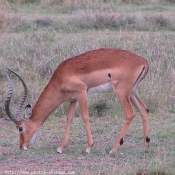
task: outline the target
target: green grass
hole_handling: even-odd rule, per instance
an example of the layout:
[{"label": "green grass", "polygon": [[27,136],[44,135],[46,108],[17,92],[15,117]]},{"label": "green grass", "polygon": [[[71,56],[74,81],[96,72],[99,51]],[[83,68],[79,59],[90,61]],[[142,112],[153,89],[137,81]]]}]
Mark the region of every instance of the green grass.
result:
[{"label": "green grass", "polygon": [[[129,3],[110,1],[108,4],[101,1],[87,4],[68,4],[57,5],[47,4],[44,0],[36,3],[10,3],[8,7],[8,11],[1,10],[8,18],[1,16],[0,25],[0,120],[0,164],[1,170],[25,171],[42,170],[73,171],[77,174],[98,175],[118,175],[174,175],[175,155],[175,142],[174,138],[175,132],[175,121],[174,110],[170,96],[173,96],[175,92],[175,76],[173,72],[175,68],[175,50],[174,17],[175,13],[174,4],[167,2],[156,3],[152,1],[148,4]],[[5,119],[4,102],[6,97],[8,84],[3,72],[6,67],[10,68],[20,74],[25,80],[28,86],[29,92],[28,98],[26,103],[34,104],[45,86],[48,82],[55,68],[64,60],[71,57],[93,49],[101,48],[102,47],[110,47],[119,48],[137,53],[148,61],[150,68],[148,75],[140,85],[140,94],[150,110],[149,127],[151,142],[149,148],[145,149],[143,146],[143,138],[142,121],[138,111],[124,140],[124,144],[118,151],[109,156],[109,151],[113,146],[121,130],[124,121],[123,112],[117,99],[114,94],[96,94],[89,97],[89,107],[91,128],[94,140],[94,145],[90,155],[85,155],[85,150],[87,145],[84,125],[79,108],[74,119],[70,135],[68,147],[64,149],[63,154],[57,154],[56,149],[60,144],[64,134],[66,122],[66,115],[68,104],[64,104],[54,112],[52,114],[41,128],[34,143],[26,153],[18,149],[19,141],[19,137],[14,125],[11,121]],[[11,107],[13,111],[18,102],[23,89],[18,79],[14,76],[12,76],[14,82],[15,92],[12,101]]]}]

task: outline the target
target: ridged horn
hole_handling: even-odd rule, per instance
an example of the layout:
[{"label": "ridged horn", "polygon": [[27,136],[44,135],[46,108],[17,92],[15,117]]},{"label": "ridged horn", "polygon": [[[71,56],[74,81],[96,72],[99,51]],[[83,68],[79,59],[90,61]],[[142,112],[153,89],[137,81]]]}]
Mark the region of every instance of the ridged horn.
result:
[{"label": "ridged horn", "polygon": [[27,91],[27,87],[24,81],[18,74],[13,71],[9,69],[8,70],[14,74],[19,78],[23,85],[24,89],[23,96],[16,109],[16,115],[14,116],[16,116],[15,118],[12,114],[11,116],[11,118],[8,114],[11,114],[10,111],[9,107],[10,101],[13,91],[13,85],[12,81],[7,73],[5,71],[5,74],[9,82],[9,90],[7,98],[5,105],[6,105],[5,109],[7,109],[6,112],[6,113],[8,112],[7,116],[8,115],[10,119],[16,123],[19,123],[20,121],[20,119],[21,109],[26,99],[28,90]]},{"label": "ridged horn", "polygon": [[13,83],[11,79],[8,74],[4,71],[4,73],[6,76],[8,80],[8,82],[9,84],[7,97],[5,103],[5,110],[8,117],[16,124],[18,124],[20,122],[18,118],[16,118],[13,114],[12,116],[11,112],[9,108],[10,102],[13,92]]}]

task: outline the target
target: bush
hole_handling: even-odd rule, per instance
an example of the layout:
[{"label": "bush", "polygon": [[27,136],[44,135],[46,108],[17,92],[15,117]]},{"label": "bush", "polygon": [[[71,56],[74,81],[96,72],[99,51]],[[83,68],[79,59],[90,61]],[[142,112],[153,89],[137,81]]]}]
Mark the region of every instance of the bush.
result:
[{"label": "bush", "polygon": [[173,3],[175,3],[175,0],[166,0],[166,2]]},{"label": "bush", "polygon": [[95,24],[96,28],[107,28],[108,25],[108,27],[112,26],[111,27],[116,25],[116,18],[114,14],[103,13],[99,13],[95,15],[96,26]]},{"label": "bush", "polygon": [[153,15],[155,16],[147,17],[145,18],[145,22],[149,24],[147,25],[151,27],[150,28],[154,29],[159,30],[165,29],[174,30],[175,28],[174,24],[172,23],[170,19],[162,15]]},{"label": "bush", "polygon": [[154,23],[156,23],[154,24],[163,28],[168,28],[166,27],[171,26],[171,21],[167,18],[162,15],[160,15],[152,17],[153,24]]},{"label": "bush", "polygon": [[107,102],[103,101],[99,101],[93,104],[93,110],[97,112],[97,116],[101,117],[101,116],[105,115],[105,113],[109,108]]},{"label": "bush", "polygon": [[40,2],[40,0],[19,0],[19,2],[24,3],[29,3]]},{"label": "bush", "polygon": [[131,4],[142,4],[148,2],[144,0],[121,0],[122,3]]},{"label": "bush", "polygon": [[58,5],[62,5],[64,1],[65,0],[40,0],[40,2],[43,6],[48,7],[46,6]]}]

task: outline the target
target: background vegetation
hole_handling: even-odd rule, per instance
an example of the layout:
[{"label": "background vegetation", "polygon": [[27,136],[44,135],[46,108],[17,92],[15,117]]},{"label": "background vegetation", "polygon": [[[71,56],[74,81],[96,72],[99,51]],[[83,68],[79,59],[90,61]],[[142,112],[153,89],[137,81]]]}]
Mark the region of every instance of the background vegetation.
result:
[{"label": "background vegetation", "polygon": [[[175,84],[175,76],[174,72],[175,64],[175,4],[175,0],[99,0],[97,1],[89,0],[0,0],[0,98],[0,166],[2,170],[57,170],[74,171],[78,174],[96,174],[100,175],[109,174],[138,174],[136,175],[149,174],[161,175],[168,174],[174,174],[175,157],[175,114],[174,104]],[[150,134],[151,140],[150,147],[145,150],[142,146],[142,122],[138,112],[120,150],[111,156],[108,153],[112,147],[121,129],[124,120],[122,110],[114,94],[97,94],[89,97],[90,120],[95,143],[91,155],[85,155],[84,151],[86,147],[86,139],[84,126],[79,110],[77,113],[72,128],[70,137],[69,146],[65,149],[63,154],[59,155],[55,152],[62,139],[65,128],[67,104],[61,105],[48,119],[38,134],[35,144],[31,146],[27,152],[21,152],[18,148],[18,135],[15,131],[15,127],[13,123],[8,120],[4,112],[4,102],[6,97],[8,84],[2,71],[7,67],[12,69],[23,77],[27,83],[29,90],[28,98],[26,103],[34,104],[41,92],[48,82],[53,72],[59,63],[66,59],[90,50],[96,49],[103,47],[110,47],[119,48],[134,52],[143,57],[149,62],[150,68],[149,72],[147,76],[140,86],[140,93],[145,102],[150,110]],[[15,92],[11,106],[13,111],[19,99],[23,90],[19,80],[12,76],[14,82]]]}]

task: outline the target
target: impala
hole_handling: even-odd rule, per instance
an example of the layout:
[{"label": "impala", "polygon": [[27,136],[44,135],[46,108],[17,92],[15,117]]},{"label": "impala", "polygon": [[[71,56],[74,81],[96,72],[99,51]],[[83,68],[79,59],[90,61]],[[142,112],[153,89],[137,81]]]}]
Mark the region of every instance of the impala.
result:
[{"label": "impala", "polygon": [[38,129],[45,121],[52,112],[63,102],[70,102],[70,104],[67,116],[67,123],[64,137],[59,148],[57,150],[58,153],[62,153],[63,148],[67,147],[70,129],[76,110],[79,104],[85,125],[87,137],[87,147],[86,152],[89,153],[93,144],[93,140],[90,127],[87,95],[100,92],[103,93],[114,91],[124,111],[124,115],[125,119],[123,127],[113,148],[110,152],[111,153],[119,148],[124,143],[123,139],[135,115],[131,103],[138,109],[142,117],[144,134],[144,146],[148,146],[150,141],[148,134],[148,117],[149,111],[139,96],[138,91],[138,85],[146,75],[149,69],[147,61],[141,57],[133,53],[124,50],[109,48],[101,48],[103,49],[93,50],[77,56],[68,59],[64,61],[58,66],[49,82],[33,107],[32,109],[30,105],[26,106],[23,117],[20,117],[21,109],[27,96],[27,87],[23,79],[17,74],[11,70],[9,70],[19,78],[24,87],[24,94],[16,110],[16,115],[13,115],[10,110],[9,106],[13,91],[13,85],[10,76],[5,72],[7,78],[9,83],[9,88],[7,98],[5,102],[5,108],[7,116],[15,123],[20,135],[20,149],[27,150],[31,141],[32,141],[36,134]]}]

